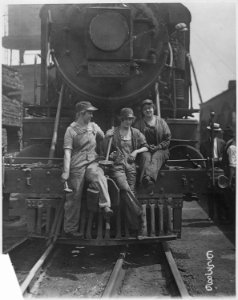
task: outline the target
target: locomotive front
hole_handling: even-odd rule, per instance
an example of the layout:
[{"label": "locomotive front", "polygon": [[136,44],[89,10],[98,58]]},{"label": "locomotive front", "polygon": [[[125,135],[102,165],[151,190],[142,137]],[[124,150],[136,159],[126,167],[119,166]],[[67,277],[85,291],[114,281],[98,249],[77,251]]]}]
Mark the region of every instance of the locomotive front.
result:
[{"label": "locomotive front", "polygon": [[[172,75],[165,69],[171,67],[171,62],[173,55],[170,43],[172,34],[176,31],[175,26],[182,22],[189,27],[191,18],[189,12],[184,6],[177,4],[169,6],[165,4],[130,4],[94,5],[78,5],[50,5],[44,6],[41,12],[42,26],[42,73],[47,77],[47,67],[49,67],[49,60],[50,54],[61,77],[74,92],[83,100],[90,100],[101,106],[112,106],[116,108],[137,103],[154,91],[154,84],[159,81],[162,71],[167,77]],[[182,66],[177,66],[180,72],[175,76],[183,80],[183,84],[179,86],[185,102],[189,74],[185,72],[186,67],[184,61]],[[189,31],[182,34],[185,51],[182,58],[185,62],[185,52],[189,50]],[[46,103],[48,96],[48,90],[42,88],[41,103]],[[42,78],[45,83],[49,78]],[[170,89],[169,83],[164,88]],[[163,82],[161,82],[161,90]]]},{"label": "locomotive front", "polygon": [[[115,115],[122,106],[132,107],[136,111],[139,102],[146,97],[153,98],[157,108],[170,125],[173,138],[172,143],[170,169],[161,170],[152,196],[140,187],[136,190],[143,209],[143,216],[146,229],[144,242],[174,239],[181,235],[182,205],[185,197],[191,199],[195,198],[197,193],[205,190],[209,180],[206,169],[198,166],[193,158],[202,160],[201,154],[193,147],[196,142],[197,121],[185,118],[195,112],[189,102],[190,68],[187,56],[189,49],[189,26],[191,19],[189,11],[181,4],[160,4],[102,4],[93,5],[85,4],[45,5],[41,11],[41,93],[40,105],[31,106],[28,110],[31,117],[25,119],[23,140],[26,147],[14,160],[5,164],[4,196],[9,197],[10,193],[26,193],[29,236],[43,236],[51,240],[61,235],[64,199],[63,186],[60,180],[62,161],[62,143],[65,130],[74,118],[74,106],[77,101],[89,100],[101,109],[95,120],[105,131],[110,125],[109,114]],[[109,223],[104,221],[100,212],[90,211],[86,206],[81,216],[80,231],[84,238],[76,243],[104,245],[140,242],[129,233],[120,210],[119,191],[112,180],[108,177],[109,192],[114,202],[115,218]]]}]

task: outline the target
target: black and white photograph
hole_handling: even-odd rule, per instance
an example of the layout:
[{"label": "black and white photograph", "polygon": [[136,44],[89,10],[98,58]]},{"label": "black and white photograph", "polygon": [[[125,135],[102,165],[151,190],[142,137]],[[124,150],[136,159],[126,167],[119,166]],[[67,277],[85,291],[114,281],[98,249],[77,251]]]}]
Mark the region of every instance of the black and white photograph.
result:
[{"label": "black and white photograph", "polygon": [[45,299],[124,298],[236,298],[236,83],[237,1],[103,1],[44,1],[4,0],[1,5],[2,45],[1,49],[2,85],[1,118],[2,164],[1,247],[0,264],[1,298],[5,300],[31,298]]}]

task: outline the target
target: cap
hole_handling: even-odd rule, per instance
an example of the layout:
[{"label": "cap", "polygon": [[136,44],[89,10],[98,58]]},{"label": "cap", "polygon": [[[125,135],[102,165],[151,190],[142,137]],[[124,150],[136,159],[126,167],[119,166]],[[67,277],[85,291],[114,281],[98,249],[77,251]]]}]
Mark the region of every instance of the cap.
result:
[{"label": "cap", "polygon": [[83,101],[76,104],[76,110],[77,112],[86,111],[94,111],[98,110],[97,108],[93,106],[90,102],[87,101]]},{"label": "cap", "polygon": [[[213,126],[213,130],[216,131],[222,131],[222,130],[219,124],[218,123],[214,123]],[[208,128],[206,129],[211,130],[211,127],[209,126],[206,127]]]},{"label": "cap", "polygon": [[153,101],[150,99],[146,99],[142,101],[141,106],[142,107],[144,107],[146,105],[154,105]]},{"label": "cap", "polygon": [[126,119],[130,118],[133,119],[135,118],[133,110],[130,108],[122,108],[120,112],[120,116],[119,116],[122,121],[122,119]]}]

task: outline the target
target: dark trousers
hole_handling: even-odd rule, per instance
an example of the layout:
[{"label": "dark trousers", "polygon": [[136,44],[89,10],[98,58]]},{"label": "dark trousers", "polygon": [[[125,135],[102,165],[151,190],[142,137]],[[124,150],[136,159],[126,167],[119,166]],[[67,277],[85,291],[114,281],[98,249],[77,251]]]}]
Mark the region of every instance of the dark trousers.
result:
[{"label": "dark trousers", "polygon": [[168,150],[159,150],[153,153],[149,152],[144,152],[141,154],[140,167],[140,183],[145,176],[149,176],[151,178],[155,181],[156,181],[158,174],[158,173],[166,159],[168,159],[169,154]]},{"label": "dark trousers", "polygon": [[138,230],[140,226],[141,222],[139,217],[142,212],[141,206],[135,195],[136,173],[136,166],[133,162],[133,164],[126,164],[114,165],[110,174],[113,180],[114,179],[120,190],[121,200],[122,200],[123,208],[125,212],[127,223],[129,228],[134,230]]}]

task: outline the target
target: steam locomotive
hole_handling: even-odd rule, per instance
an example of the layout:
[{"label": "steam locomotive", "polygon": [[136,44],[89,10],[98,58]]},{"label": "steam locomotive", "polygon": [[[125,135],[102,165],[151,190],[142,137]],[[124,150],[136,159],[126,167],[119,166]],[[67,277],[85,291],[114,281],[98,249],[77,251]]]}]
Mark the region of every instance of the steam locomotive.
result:
[{"label": "steam locomotive", "polygon": [[[110,4],[55,4],[43,6],[40,13],[41,23],[41,82],[40,105],[32,105],[28,106],[23,126],[23,139],[24,149],[13,159],[4,159],[4,197],[9,197],[10,193],[22,193],[26,195],[28,233],[30,237],[44,238],[58,242],[97,245],[109,245],[135,243],[157,242],[179,238],[181,234],[183,200],[195,200],[205,193],[214,175],[206,169],[206,162],[197,148],[198,137],[197,133],[198,121],[192,118],[197,110],[193,108],[191,92],[191,61],[189,53],[191,16],[189,10],[181,4],[175,3],[127,3]],[[170,158],[167,162],[169,168],[161,169],[152,195],[148,194],[141,185],[137,187],[137,194],[143,209],[143,221],[146,229],[143,240],[139,240],[131,234],[127,227],[120,204],[120,194],[114,181],[108,177],[109,192],[112,199],[114,214],[110,221],[104,219],[100,211],[91,211],[87,204],[87,186],[85,190],[79,228],[83,238],[77,241],[66,239],[63,234],[63,222],[65,191],[60,179],[63,162],[63,139],[66,128],[74,119],[74,105],[80,101],[89,101],[100,109],[95,114],[94,120],[104,131],[117,123],[116,116],[122,107],[131,107],[139,118],[140,112],[138,108],[140,102],[147,97],[153,100],[158,114],[165,118],[171,130],[172,136],[170,148]]]}]

